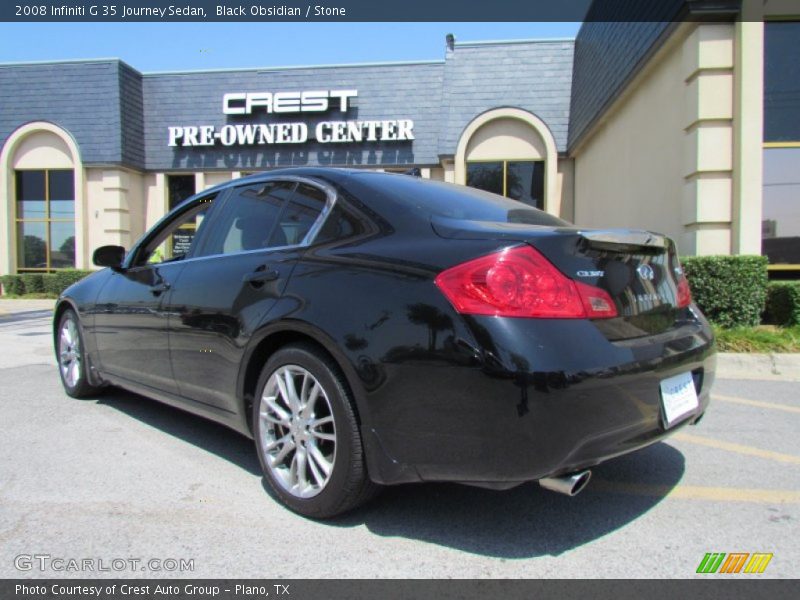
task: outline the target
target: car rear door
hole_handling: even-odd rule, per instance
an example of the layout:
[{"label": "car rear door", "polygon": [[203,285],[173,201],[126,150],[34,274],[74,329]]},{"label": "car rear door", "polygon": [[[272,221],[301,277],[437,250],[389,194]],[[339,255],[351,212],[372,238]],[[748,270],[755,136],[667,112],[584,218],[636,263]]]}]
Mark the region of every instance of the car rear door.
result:
[{"label": "car rear door", "polygon": [[236,412],[236,384],[243,355],[253,331],[281,296],[295,264],[333,200],[332,194],[309,182],[283,179],[238,186],[230,192],[206,244],[198,255],[186,262],[169,298],[170,358],[181,395],[226,411]]}]

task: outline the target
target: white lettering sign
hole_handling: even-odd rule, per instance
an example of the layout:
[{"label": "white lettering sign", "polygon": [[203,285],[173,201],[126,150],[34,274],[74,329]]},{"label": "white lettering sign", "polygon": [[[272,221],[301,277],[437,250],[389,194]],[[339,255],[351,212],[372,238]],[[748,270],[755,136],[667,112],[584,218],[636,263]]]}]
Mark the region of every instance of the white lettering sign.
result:
[{"label": "white lettering sign", "polygon": [[[225,146],[244,145],[300,144],[308,142],[308,125],[301,122],[293,123],[267,123],[226,125],[216,130],[214,125],[194,126],[168,126],[168,146],[175,147],[213,146],[218,142]],[[415,139],[413,131],[413,121],[406,119],[399,120],[363,121],[358,120],[342,121],[326,121],[318,123],[315,128],[315,140],[320,143],[346,143],[392,141],[410,141]]]},{"label": "white lettering sign", "polygon": [[[224,146],[240,146],[286,144],[303,144],[309,140],[309,128],[305,122],[268,123],[227,124],[220,127],[213,125],[168,126],[168,147],[194,147],[213,146],[218,143]],[[227,115],[248,115],[261,112],[275,115],[335,110],[346,113],[352,105],[352,99],[357,97],[358,92],[354,89],[290,92],[232,92],[223,95],[223,113]],[[415,139],[413,131],[414,123],[409,119],[385,119],[381,120],[335,120],[319,122],[314,128],[314,139],[320,144],[396,141],[410,141]]]},{"label": "white lettering sign", "polygon": [[357,97],[357,90],[325,90],[321,91],[283,92],[272,93],[268,92],[237,92],[223,94],[223,114],[238,115],[251,114],[260,110],[271,113],[325,112],[333,106],[342,112],[346,112],[350,105],[350,99]]}]

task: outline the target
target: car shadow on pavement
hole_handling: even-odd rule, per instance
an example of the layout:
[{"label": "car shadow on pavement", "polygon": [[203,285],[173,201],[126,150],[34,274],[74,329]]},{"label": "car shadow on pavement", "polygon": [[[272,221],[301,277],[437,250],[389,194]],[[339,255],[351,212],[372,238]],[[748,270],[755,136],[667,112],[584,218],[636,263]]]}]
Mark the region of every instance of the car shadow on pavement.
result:
[{"label": "car shadow on pavement", "polygon": [[262,473],[254,448],[254,442],[224,426],[159,402],[118,388],[110,388],[101,395],[90,399],[118,410],[166,433],[196,446],[234,464],[251,474],[261,477]]},{"label": "car shadow on pavement", "polygon": [[0,325],[4,325],[14,323],[18,323],[31,320],[52,319],[53,311],[52,309],[42,309],[40,310],[34,310],[10,313],[11,314],[0,314]]},{"label": "car shadow on pavement", "polygon": [[[341,517],[318,523],[322,527],[366,527],[370,532],[383,537],[400,537],[422,541],[481,555],[510,559],[557,555],[591,542],[631,523],[658,504],[681,479],[684,472],[684,457],[677,449],[665,443],[657,443],[638,452],[615,459],[593,468],[593,477],[584,492],[572,498],[542,489],[533,482],[507,491],[496,491],[454,484],[414,484],[386,487],[379,496],[363,507]],[[252,441],[221,425],[129,392],[113,388],[95,400],[232,463],[250,474],[260,477],[267,494],[277,501],[263,478]]]},{"label": "car shadow on pavement", "polygon": [[[658,443],[634,454],[618,458],[593,468],[593,479],[582,493],[572,498],[545,490],[533,482],[507,491],[496,491],[454,484],[420,484],[386,488],[375,501],[361,510],[332,522],[343,526],[364,524],[372,532],[379,536],[409,538],[486,556],[513,559],[560,554],[600,538],[631,523],[655,506],[681,480],[684,470],[684,457],[678,450],[664,443]],[[629,492],[632,483],[648,492],[640,494]]]}]

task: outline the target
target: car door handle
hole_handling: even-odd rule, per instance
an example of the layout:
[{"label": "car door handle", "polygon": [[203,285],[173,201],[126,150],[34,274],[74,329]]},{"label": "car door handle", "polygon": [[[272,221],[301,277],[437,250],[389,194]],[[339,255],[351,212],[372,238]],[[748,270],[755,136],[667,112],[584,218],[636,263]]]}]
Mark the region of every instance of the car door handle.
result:
[{"label": "car door handle", "polygon": [[279,278],[280,274],[276,269],[268,269],[266,265],[262,265],[252,272],[243,276],[243,281],[247,283],[259,285],[263,284],[264,282],[273,281]]},{"label": "car door handle", "polygon": [[167,291],[172,287],[168,282],[162,282],[152,286],[150,288],[151,293],[155,296],[158,296]]}]

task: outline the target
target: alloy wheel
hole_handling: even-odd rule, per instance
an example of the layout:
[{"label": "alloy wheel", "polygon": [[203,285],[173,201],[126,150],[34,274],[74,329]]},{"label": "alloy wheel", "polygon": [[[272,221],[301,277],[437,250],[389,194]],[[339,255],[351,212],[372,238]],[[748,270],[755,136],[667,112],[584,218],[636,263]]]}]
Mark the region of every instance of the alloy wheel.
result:
[{"label": "alloy wheel", "polygon": [[335,460],[337,440],[333,413],[328,395],[318,380],[306,369],[297,365],[284,365],[273,372],[266,383],[260,402],[259,413],[262,448],[264,461],[273,477],[285,491],[298,498],[310,498],[319,494],[330,481]]},{"label": "alloy wheel", "polygon": [[80,336],[78,331],[76,322],[71,318],[67,318],[63,323],[59,335],[59,364],[63,378],[66,383],[71,389],[78,385],[81,375],[81,353]]}]

